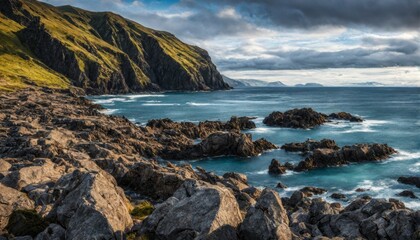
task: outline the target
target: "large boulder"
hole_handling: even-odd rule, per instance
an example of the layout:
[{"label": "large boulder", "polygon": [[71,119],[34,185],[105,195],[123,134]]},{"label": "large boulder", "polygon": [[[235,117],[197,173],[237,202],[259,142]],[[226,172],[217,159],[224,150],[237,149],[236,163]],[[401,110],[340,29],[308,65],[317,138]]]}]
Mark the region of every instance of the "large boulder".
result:
[{"label": "large boulder", "polygon": [[155,211],[142,223],[137,235],[152,235],[159,239],[236,239],[236,228],[241,223],[242,219],[238,204],[231,191],[226,188],[193,180],[188,180],[173,194],[175,195],[156,207]]},{"label": "large boulder", "polygon": [[338,150],[327,148],[315,149],[312,154],[304,160],[299,163],[295,170],[297,171],[301,171],[324,167],[339,166],[353,162],[379,161],[387,158],[397,152],[386,144],[381,144],[375,143],[373,144],[357,144],[350,146],[345,146]]},{"label": "large boulder", "polygon": [[274,126],[290,128],[302,128],[306,129],[315,127],[323,124],[327,121],[327,117],[325,114],[319,113],[315,111],[311,108],[303,108],[301,109],[295,109],[289,110],[283,113],[281,112],[273,112],[263,120],[263,123],[269,126]]},{"label": "large boulder", "polygon": [[415,176],[411,176],[407,177],[406,177],[403,176],[399,177],[397,181],[404,184],[413,185],[417,187],[418,188],[420,188],[420,177]]},{"label": "large boulder", "polygon": [[6,186],[0,183],[0,235],[7,225],[11,214],[15,210],[30,209],[34,209],[34,203],[25,194],[14,189]]},{"label": "large boulder", "polygon": [[276,239],[292,239],[292,234],[289,228],[289,221],[286,210],[284,208],[281,200],[277,192],[267,189],[265,189],[262,193],[255,206],[249,209],[243,222],[240,227],[239,232],[241,239],[248,240],[259,239],[263,240]]},{"label": "large boulder", "polygon": [[287,168],[285,166],[281,165],[279,161],[273,158],[269,166],[268,171],[269,174],[273,174],[275,175],[282,174],[286,173]]},{"label": "large boulder", "polygon": [[126,198],[122,189],[118,187],[114,178],[106,172],[81,172],[76,170],[72,173],[64,176],[60,179],[54,187],[55,191],[59,193],[59,197],[55,203],[53,208],[47,218],[54,219],[66,229],[66,239],[94,239],[104,238],[108,239],[121,237],[125,231],[129,229],[133,223],[129,213],[131,206]]}]

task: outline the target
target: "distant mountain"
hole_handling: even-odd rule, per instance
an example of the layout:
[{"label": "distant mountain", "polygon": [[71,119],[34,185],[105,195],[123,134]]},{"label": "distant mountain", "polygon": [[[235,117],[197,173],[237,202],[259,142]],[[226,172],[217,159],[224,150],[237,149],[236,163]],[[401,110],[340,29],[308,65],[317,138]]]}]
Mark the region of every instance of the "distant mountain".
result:
[{"label": "distant mountain", "polygon": [[296,84],[295,87],[323,87],[323,85],[318,83],[307,83],[303,84]]},{"label": "distant mountain", "polygon": [[260,80],[252,79],[233,79],[223,75],[222,74],[223,78],[224,82],[225,82],[230,86],[234,88],[253,87],[285,87],[288,86],[279,81],[273,82],[269,82]]},{"label": "distant mountain", "polygon": [[0,90],[11,90],[24,87],[28,84],[60,88],[64,88],[73,85],[84,88],[89,93],[101,94],[106,93],[123,93],[145,91],[174,90],[204,90],[225,89],[229,88],[211,60],[207,52],[201,48],[184,43],[168,32],[154,30],[110,12],[92,12],[70,6],[57,7],[34,0],[0,0]]},{"label": "distant mountain", "polygon": [[365,86],[378,87],[385,86],[387,85],[378,82],[374,82],[373,81],[369,82],[355,83],[350,84],[353,86],[363,86],[361,87]]}]

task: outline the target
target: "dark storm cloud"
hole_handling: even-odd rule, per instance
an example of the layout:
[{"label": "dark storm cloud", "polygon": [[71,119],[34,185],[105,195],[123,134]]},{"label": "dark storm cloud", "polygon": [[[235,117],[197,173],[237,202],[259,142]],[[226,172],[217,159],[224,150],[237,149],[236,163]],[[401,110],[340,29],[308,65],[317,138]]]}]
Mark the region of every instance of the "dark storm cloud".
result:
[{"label": "dark storm cloud", "polygon": [[294,28],[309,28],[323,26],[365,26],[385,29],[406,28],[416,29],[420,27],[420,0],[279,0],[250,0],[246,1],[232,0],[214,0],[217,4],[224,5],[230,5],[238,7],[241,13],[257,23],[261,24],[268,23],[273,25]]},{"label": "dark storm cloud", "polygon": [[420,61],[419,44],[414,41],[391,39],[384,40],[382,39],[368,38],[363,40],[370,44],[385,45],[379,48],[356,48],[338,51],[333,51],[325,52],[305,49],[290,51],[267,51],[262,53],[268,57],[262,58],[240,59],[228,58],[217,61],[218,66],[223,70],[246,70],[250,69],[261,70],[276,70],[299,69],[341,68],[368,68],[400,66],[420,66]]}]

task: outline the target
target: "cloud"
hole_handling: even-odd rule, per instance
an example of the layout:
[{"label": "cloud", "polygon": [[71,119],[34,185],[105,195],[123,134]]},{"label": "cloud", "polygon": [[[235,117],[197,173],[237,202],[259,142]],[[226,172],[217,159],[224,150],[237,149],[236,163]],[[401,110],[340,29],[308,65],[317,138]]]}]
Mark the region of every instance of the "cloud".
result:
[{"label": "cloud", "polygon": [[280,26],[292,28],[310,28],[322,26],[344,26],[348,27],[363,26],[385,29],[418,29],[420,26],[420,1],[416,0],[315,0],[249,0],[245,2],[238,0],[214,0],[213,2],[223,5],[229,5],[238,7],[244,15],[258,23],[265,24],[269,23],[276,26]]}]

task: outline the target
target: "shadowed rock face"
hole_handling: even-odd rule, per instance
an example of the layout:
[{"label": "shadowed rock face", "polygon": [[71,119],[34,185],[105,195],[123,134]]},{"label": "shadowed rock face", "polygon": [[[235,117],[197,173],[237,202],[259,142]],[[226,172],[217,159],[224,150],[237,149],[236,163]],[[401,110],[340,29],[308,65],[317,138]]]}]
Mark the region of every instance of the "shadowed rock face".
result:
[{"label": "shadowed rock face", "polygon": [[[145,91],[174,90],[208,90],[229,89],[230,87],[226,84],[205,50],[183,43],[172,34],[147,28],[139,24],[112,13],[106,12],[98,13],[87,11],[69,6],[56,7],[33,0],[3,0],[0,9],[0,13],[20,26],[17,35],[20,41],[30,49],[37,59],[51,69],[67,77],[73,85],[83,88],[89,93],[97,94],[110,93],[123,93]],[[21,53],[27,53],[26,49],[21,49]],[[27,79],[31,80],[31,76],[27,75]],[[28,54],[27,58],[34,56]]]},{"label": "shadowed rock face", "polygon": [[300,143],[287,143],[280,147],[286,151],[295,152],[300,152],[304,153],[312,151],[316,149],[323,148],[338,150],[339,148],[335,142],[334,140],[328,139],[322,139],[321,141],[311,140],[313,139],[308,139],[307,141]]}]

